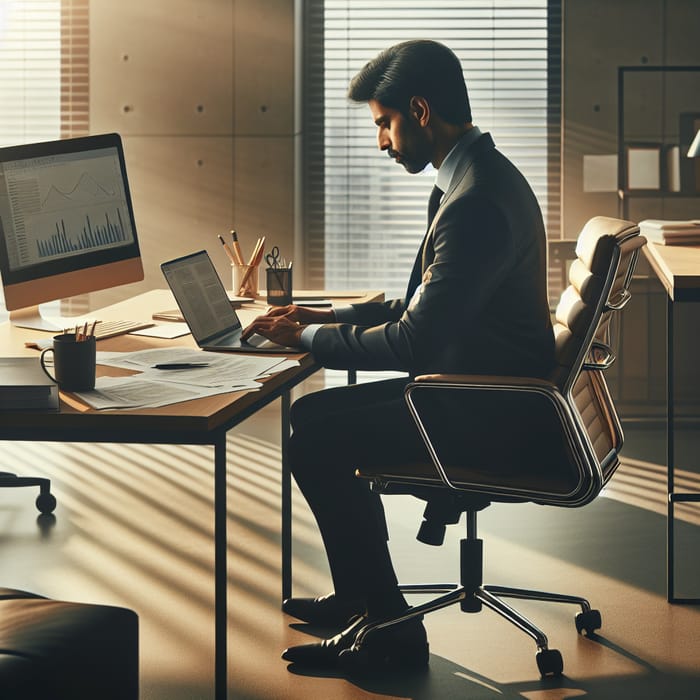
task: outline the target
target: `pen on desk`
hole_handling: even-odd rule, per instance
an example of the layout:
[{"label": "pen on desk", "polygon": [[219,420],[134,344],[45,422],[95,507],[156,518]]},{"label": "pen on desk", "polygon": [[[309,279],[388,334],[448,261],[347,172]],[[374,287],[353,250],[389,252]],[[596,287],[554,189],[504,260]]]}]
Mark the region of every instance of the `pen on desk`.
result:
[{"label": "pen on desk", "polygon": [[242,265],[244,264],[244,260],[241,248],[238,239],[236,231],[232,229],[230,232],[232,239],[232,245],[237,264]]},{"label": "pen on desk", "polygon": [[152,368],[160,370],[170,370],[185,369],[206,367],[209,366],[209,363],[186,363],[164,363],[153,365]]},{"label": "pen on desk", "polygon": [[236,258],[228,245],[219,233],[218,237],[228,257],[233,264],[237,264]]}]

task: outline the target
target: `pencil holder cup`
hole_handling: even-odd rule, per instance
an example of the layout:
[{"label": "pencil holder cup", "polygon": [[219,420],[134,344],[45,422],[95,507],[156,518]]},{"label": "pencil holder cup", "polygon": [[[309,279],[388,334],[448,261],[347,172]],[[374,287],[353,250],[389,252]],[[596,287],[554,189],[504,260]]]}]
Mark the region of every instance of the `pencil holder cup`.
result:
[{"label": "pencil holder cup", "polygon": [[244,265],[232,264],[232,287],[234,295],[244,297],[257,298],[259,294],[258,287],[258,267],[254,265]]},{"label": "pencil holder cup", "polygon": [[271,305],[280,306],[291,304],[293,299],[292,294],[292,269],[287,267],[279,268],[270,267],[266,269],[267,277],[267,303]]},{"label": "pencil holder cup", "polygon": [[[94,389],[96,373],[96,341],[94,336],[90,336],[81,340],[76,340],[76,333],[67,333],[53,337],[53,346],[41,351],[40,362],[43,370],[50,378],[58,384],[60,391],[86,391]],[[46,365],[46,356],[49,352],[53,354],[53,365],[54,377],[49,371]]]}]

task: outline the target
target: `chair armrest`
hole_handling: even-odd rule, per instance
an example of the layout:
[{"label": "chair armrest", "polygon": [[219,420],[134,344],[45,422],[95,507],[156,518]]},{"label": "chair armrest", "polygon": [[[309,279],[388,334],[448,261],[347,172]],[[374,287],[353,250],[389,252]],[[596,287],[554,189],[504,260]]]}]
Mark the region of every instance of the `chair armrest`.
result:
[{"label": "chair armrest", "polygon": [[528,487],[527,472],[533,476],[555,472],[561,463],[561,477],[552,487],[551,495],[561,500],[573,496],[581,483],[583,464],[591,450],[583,441],[569,403],[554,383],[543,378],[488,375],[431,374],[418,376],[406,386],[405,399],[442,485],[455,490],[474,490],[486,492],[507,492],[528,497],[541,496],[547,498],[545,479],[532,478],[533,488]]},{"label": "chair armrest", "polygon": [[586,370],[606,370],[610,368],[615,361],[616,357],[611,348],[603,342],[594,340],[591,345],[591,349],[589,354],[590,360],[583,363],[582,369]]},{"label": "chair armrest", "polygon": [[549,380],[535,377],[506,376],[502,375],[475,375],[453,374],[427,374],[417,376],[411,384],[419,384],[424,385],[433,383],[437,385],[451,384],[456,386],[477,387],[492,387],[507,390],[527,389],[549,391],[558,393],[558,389],[554,383]]}]

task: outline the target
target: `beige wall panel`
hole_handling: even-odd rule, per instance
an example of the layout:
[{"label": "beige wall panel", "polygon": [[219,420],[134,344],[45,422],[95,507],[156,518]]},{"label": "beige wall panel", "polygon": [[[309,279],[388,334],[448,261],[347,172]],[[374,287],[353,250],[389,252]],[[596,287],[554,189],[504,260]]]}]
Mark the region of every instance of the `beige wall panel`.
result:
[{"label": "beige wall panel", "polygon": [[229,0],[92,0],[90,6],[90,128],[94,132],[115,130],[123,134],[230,134],[232,121],[233,49],[233,3]]},{"label": "beige wall panel", "polygon": [[666,20],[666,61],[669,65],[700,64],[700,42],[698,42],[698,28],[700,24],[700,2],[696,0],[666,0],[667,11]]},{"label": "beige wall panel", "polygon": [[289,261],[294,255],[294,137],[240,137],[235,140],[234,177],[234,222],[245,256],[249,255],[258,236],[266,236],[265,252],[278,245],[281,255]]},{"label": "beige wall panel", "polygon": [[143,291],[166,286],[159,266],[165,260],[206,248],[228,288],[231,272],[225,255],[216,235],[230,229],[232,220],[232,167],[233,147],[231,138],[157,137],[129,137],[124,139],[125,157],[146,279],[142,283],[91,294],[90,303],[95,308]]},{"label": "beige wall panel", "polygon": [[294,0],[237,0],[234,4],[234,60],[235,70],[234,93],[234,131],[239,136],[259,135],[289,135],[293,133],[294,125],[295,16]]}]

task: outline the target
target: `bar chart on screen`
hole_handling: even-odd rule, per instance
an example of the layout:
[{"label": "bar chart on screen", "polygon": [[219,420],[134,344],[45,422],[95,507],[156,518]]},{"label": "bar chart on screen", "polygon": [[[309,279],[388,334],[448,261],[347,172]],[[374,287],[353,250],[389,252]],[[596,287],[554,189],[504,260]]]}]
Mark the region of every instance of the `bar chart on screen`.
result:
[{"label": "bar chart on screen", "polygon": [[129,218],[126,214],[125,194],[120,181],[118,165],[111,154],[84,158],[79,162],[59,154],[51,157],[27,159],[6,170],[7,190],[15,232],[16,247],[13,252],[19,265],[51,260],[52,258],[121,245],[134,240]]}]

